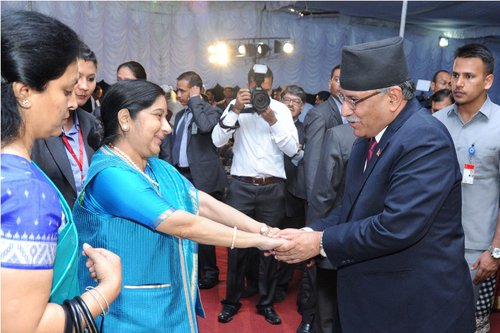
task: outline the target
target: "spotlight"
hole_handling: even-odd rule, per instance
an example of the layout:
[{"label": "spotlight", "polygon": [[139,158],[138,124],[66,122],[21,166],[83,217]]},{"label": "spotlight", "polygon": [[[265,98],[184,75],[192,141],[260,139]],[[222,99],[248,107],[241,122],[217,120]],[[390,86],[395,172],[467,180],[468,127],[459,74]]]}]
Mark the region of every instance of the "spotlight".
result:
[{"label": "spotlight", "polygon": [[449,39],[445,37],[440,37],[439,40],[439,46],[443,48],[448,46],[449,44]]},{"label": "spotlight", "polygon": [[260,57],[262,57],[266,56],[269,51],[269,47],[268,45],[263,43],[259,43],[257,46],[257,52]]},{"label": "spotlight", "polygon": [[208,59],[210,63],[215,63],[221,65],[225,65],[228,63],[229,59],[229,50],[227,44],[223,42],[218,42],[218,43],[214,45],[210,45],[208,49],[210,56],[209,54],[209,59]]},{"label": "spotlight", "polygon": [[286,52],[284,53],[289,54],[293,52],[294,50],[294,46],[292,42],[287,41],[283,46],[283,52]]},{"label": "spotlight", "polygon": [[240,56],[245,56],[247,52],[246,51],[246,46],[244,44],[240,44],[242,45],[239,45],[237,50],[239,54],[237,55]]}]

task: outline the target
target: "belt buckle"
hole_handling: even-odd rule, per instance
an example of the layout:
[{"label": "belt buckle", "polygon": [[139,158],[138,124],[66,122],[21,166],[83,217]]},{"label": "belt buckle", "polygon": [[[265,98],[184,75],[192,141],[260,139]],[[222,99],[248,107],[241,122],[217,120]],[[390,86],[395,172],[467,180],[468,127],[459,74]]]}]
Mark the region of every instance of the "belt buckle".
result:
[{"label": "belt buckle", "polygon": [[257,186],[261,185],[258,183],[258,178],[254,177],[252,177],[251,180],[252,180],[252,184],[256,186]]}]

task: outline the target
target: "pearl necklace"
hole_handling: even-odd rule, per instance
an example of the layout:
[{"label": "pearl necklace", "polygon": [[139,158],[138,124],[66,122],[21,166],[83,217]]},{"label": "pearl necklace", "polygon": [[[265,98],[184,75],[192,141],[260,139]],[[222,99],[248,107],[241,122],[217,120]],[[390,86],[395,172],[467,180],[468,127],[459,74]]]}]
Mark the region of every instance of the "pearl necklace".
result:
[{"label": "pearl necklace", "polygon": [[112,149],[121,157],[138,171],[153,185],[155,185],[158,189],[159,187],[159,183],[153,180],[152,178],[139,168],[137,164],[126,154],[120,149],[112,144],[108,144],[108,146]]}]

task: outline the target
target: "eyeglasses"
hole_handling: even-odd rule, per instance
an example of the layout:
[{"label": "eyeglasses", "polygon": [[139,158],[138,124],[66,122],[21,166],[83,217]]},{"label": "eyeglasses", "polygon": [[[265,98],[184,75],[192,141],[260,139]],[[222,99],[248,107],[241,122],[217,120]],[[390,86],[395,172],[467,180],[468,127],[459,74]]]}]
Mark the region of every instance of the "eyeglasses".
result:
[{"label": "eyeglasses", "polygon": [[378,89],[377,91],[367,96],[360,99],[356,99],[348,98],[341,93],[338,94],[338,96],[341,102],[343,103],[347,101],[353,109],[355,109],[357,105],[366,100],[381,93],[380,89],[379,91]]},{"label": "eyeglasses", "polygon": [[301,104],[302,104],[302,100],[300,99],[294,99],[287,97],[283,97],[281,101],[284,103],[291,103],[297,106]]},{"label": "eyeglasses", "polygon": [[334,78],[332,78],[328,81],[331,82],[333,82],[331,81],[338,83],[340,83],[340,78],[336,77]]}]

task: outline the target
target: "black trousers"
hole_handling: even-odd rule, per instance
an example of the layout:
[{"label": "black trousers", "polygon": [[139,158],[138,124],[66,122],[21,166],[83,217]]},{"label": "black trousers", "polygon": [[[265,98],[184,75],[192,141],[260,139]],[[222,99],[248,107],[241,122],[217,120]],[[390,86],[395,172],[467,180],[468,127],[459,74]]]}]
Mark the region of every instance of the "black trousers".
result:
[{"label": "black trousers", "polygon": [[[279,227],[284,215],[284,200],[285,182],[280,182],[267,185],[254,185],[233,178],[230,183],[228,188],[226,201],[229,205],[260,222],[262,222],[274,227]],[[228,251],[228,267],[226,291],[226,298],[222,304],[238,305],[244,288],[244,280],[247,266],[251,264],[249,260],[252,249],[234,249]],[[262,252],[259,252],[259,279],[258,283],[259,293],[259,300],[257,306],[259,308],[272,305],[274,297],[277,281],[277,272],[276,261],[273,256],[265,257]]]},{"label": "black trousers", "polygon": [[[219,269],[217,266],[216,257],[215,246],[211,245],[199,244],[198,253],[198,265],[199,277],[205,277],[205,278],[218,280],[219,276]],[[187,179],[196,187],[196,185],[188,168],[177,168],[182,175]],[[223,193],[218,192],[208,193],[216,199],[220,201],[224,201],[224,197]]]},{"label": "black trousers", "polygon": [[317,299],[313,327],[314,333],[337,333],[341,332],[338,310],[337,293],[337,271],[332,269],[324,269],[317,266],[316,273],[316,285]]}]

